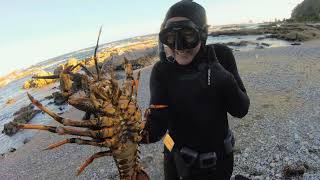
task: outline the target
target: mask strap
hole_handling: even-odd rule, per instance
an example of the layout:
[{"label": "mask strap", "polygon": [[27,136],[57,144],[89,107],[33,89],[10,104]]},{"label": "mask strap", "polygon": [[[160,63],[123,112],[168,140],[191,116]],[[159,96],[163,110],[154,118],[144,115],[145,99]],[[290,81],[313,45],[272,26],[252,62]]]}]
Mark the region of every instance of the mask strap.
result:
[{"label": "mask strap", "polygon": [[160,60],[163,61],[167,61],[171,63],[174,63],[175,61],[176,60],[172,57],[167,57],[164,49],[164,45],[159,41],[158,45],[159,43],[159,52]]},{"label": "mask strap", "polygon": [[[174,58],[170,59],[172,58],[168,59],[165,52],[164,45],[165,44],[161,43],[160,39],[158,40],[159,52],[160,60],[163,61],[167,61],[171,63],[174,63],[175,59],[174,61]],[[165,23],[162,23],[160,28],[160,32],[164,29]]]},{"label": "mask strap", "polygon": [[164,49],[164,45],[159,41],[158,44],[159,48],[159,52],[160,60],[165,60],[166,56]]}]

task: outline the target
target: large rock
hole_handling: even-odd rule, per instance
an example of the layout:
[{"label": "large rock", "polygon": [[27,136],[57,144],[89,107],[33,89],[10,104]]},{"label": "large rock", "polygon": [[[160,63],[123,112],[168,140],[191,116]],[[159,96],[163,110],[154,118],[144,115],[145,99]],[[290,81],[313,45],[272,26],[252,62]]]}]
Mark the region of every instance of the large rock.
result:
[{"label": "large rock", "polygon": [[78,64],[78,60],[75,58],[70,58],[65,65],[65,66],[69,67],[70,66],[74,66]]},{"label": "large rock", "polygon": [[[23,88],[25,89],[34,88],[40,88],[52,83],[53,83],[57,80],[53,79],[30,79],[32,80],[28,80],[23,84]],[[53,75],[53,73],[47,72],[43,70],[42,71],[35,74],[35,76],[49,76]]]},{"label": "large rock", "polygon": [[11,136],[12,135],[14,135],[18,130],[16,126],[17,123],[23,123],[23,124],[27,123],[34,117],[39,113],[42,111],[40,110],[34,110],[34,106],[32,104],[28,104],[30,105],[23,107],[17,111],[13,114],[15,117],[13,121],[8,123],[4,124],[4,130],[1,132]]},{"label": "large rock", "polygon": [[253,45],[257,44],[256,43],[249,41],[242,41],[238,42],[234,42],[222,43],[222,44],[229,46],[239,46],[237,47],[242,46],[246,46],[250,44]]},{"label": "large rock", "polygon": [[59,64],[54,70],[54,74],[58,75],[59,74],[63,71],[64,67],[64,64]]},{"label": "large rock", "polygon": [[[292,41],[306,41],[314,39],[319,39],[320,37],[320,30],[318,26],[316,25],[301,23],[294,23],[282,22],[280,23],[273,23],[259,26],[259,28],[255,29],[244,29],[246,28],[236,30],[232,29],[223,29],[216,31],[210,32],[209,35],[211,36],[230,35],[228,36],[245,35],[267,35],[266,38],[275,38],[283,40]],[[262,39],[264,38],[260,38],[260,40]]]},{"label": "large rock", "polygon": [[[143,67],[146,65],[152,64],[149,62],[151,61],[156,57],[157,57],[158,48],[157,43],[155,40],[146,40],[148,41],[139,42],[127,45],[121,47],[117,47],[107,48],[97,54],[97,58],[99,63],[99,67],[102,67],[104,63],[111,61],[114,68],[115,69],[122,69],[122,65],[124,64],[124,58],[126,58],[130,63],[137,64],[133,66],[136,67]],[[92,57],[85,59],[85,65],[93,72],[95,72],[94,61],[93,57]]]},{"label": "large rock", "polygon": [[124,51],[121,53],[120,53],[113,57],[113,63],[115,67],[119,66],[123,64],[124,64],[124,57],[129,60],[129,62],[133,61],[137,61],[140,59],[153,58],[157,56],[158,47],[156,46],[149,46],[145,48],[140,48],[129,50]]},{"label": "large rock", "polygon": [[[65,69],[72,66],[74,67],[75,66],[79,63],[81,62],[79,61],[75,58],[70,58],[64,66],[64,70]],[[79,66],[77,67],[74,69],[73,68],[73,72],[76,72],[80,70],[82,68]]]},{"label": "large rock", "polygon": [[[79,63],[81,62],[79,61],[75,58],[71,58],[64,64],[59,64],[54,70],[54,74],[59,74],[65,69],[71,66],[75,66]],[[77,68],[73,69],[73,72],[76,72],[80,70],[81,68],[79,65]]]}]

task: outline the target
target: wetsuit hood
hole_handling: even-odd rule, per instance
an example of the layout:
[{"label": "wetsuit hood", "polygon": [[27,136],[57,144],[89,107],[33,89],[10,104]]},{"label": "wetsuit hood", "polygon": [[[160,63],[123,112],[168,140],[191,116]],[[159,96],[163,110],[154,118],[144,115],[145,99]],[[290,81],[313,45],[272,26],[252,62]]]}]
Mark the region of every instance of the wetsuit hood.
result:
[{"label": "wetsuit hood", "polygon": [[[167,20],[173,17],[185,17],[189,19],[196,25],[199,27],[201,43],[203,49],[206,43],[208,32],[207,18],[205,9],[200,5],[196,3],[191,0],[183,0],[179,2],[178,2],[169,8],[169,9],[161,26],[161,31],[165,27]],[[163,44],[159,41],[159,51],[160,59],[165,61],[166,57]]]},{"label": "wetsuit hood", "polygon": [[164,23],[166,23],[168,19],[172,18],[173,17],[185,17],[189,19],[199,27],[202,28],[207,25],[207,19],[205,9],[200,5],[192,1],[188,0],[183,0],[179,2],[178,2],[169,8],[169,9],[164,20]]},{"label": "wetsuit hood", "polygon": [[173,17],[185,17],[189,19],[200,28],[201,34],[200,34],[203,45],[207,44],[206,43],[207,36],[208,32],[207,18],[205,8],[198,4],[199,3],[194,2],[191,0],[183,0],[179,2],[178,2],[169,8],[169,9],[163,22],[162,27],[163,28],[168,20]]}]

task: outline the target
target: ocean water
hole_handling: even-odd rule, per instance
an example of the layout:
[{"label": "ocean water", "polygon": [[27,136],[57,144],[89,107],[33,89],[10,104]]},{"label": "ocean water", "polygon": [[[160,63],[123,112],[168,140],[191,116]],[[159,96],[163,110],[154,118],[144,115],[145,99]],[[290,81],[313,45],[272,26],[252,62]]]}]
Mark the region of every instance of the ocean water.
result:
[{"label": "ocean water", "polygon": [[[51,101],[43,99],[59,89],[53,89],[53,87],[58,85],[58,83],[52,84],[46,87],[39,89],[34,89],[26,90],[22,89],[22,84],[32,76],[28,76],[21,79],[15,80],[0,89],[0,132],[3,130],[3,125],[13,120],[13,114],[22,107],[28,105],[30,102],[26,94],[27,91],[37,99],[41,101],[45,106]],[[53,71],[58,64],[66,62],[70,58],[74,58],[81,59],[89,57],[93,55],[94,47],[88,48],[73,52],[53,58],[44,61],[31,66],[34,67],[40,67],[47,71]],[[289,42],[273,39],[265,39],[260,41],[256,41],[257,38],[263,36],[252,35],[248,36],[228,36],[208,37],[207,44],[247,41],[254,41],[257,43],[266,43],[270,44],[270,47],[289,46]],[[13,136],[9,136],[0,133],[0,144],[1,142],[0,150],[0,154],[7,152],[11,148],[17,148],[22,145],[24,140],[30,138],[40,131],[35,130],[22,130]],[[110,43],[101,45],[98,50],[110,47],[119,47],[146,40],[152,39],[156,39],[157,35],[150,35],[132,38]],[[33,124],[46,124],[53,119],[43,113],[39,113],[29,122]],[[242,51],[248,51],[256,48],[256,45],[249,45],[245,47],[231,47],[232,49]],[[48,105],[48,108],[56,112],[61,112],[56,105]],[[7,100],[15,98],[16,102],[10,105],[6,105]],[[63,110],[67,110],[71,107],[65,105]]]},{"label": "ocean water", "polygon": [[230,36],[226,36],[223,35],[215,37],[209,36],[207,40],[207,44],[220,43],[236,42],[245,41],[255,42],[257,44],[249,44],[246,46],[228,46],[234,50],[239,51],[247,51],[252,50],[257,48],[257,45],[261,46],[262,43],[266,43],[270,45],[271,46],[262,46],[265,48],[281,47],[286,46],[290,46],[291,44],[290,42],[282,40],[271,38],[269,38],[261,40],[257,40],[257,38],[265,37],[265,35],[246,35]]}]

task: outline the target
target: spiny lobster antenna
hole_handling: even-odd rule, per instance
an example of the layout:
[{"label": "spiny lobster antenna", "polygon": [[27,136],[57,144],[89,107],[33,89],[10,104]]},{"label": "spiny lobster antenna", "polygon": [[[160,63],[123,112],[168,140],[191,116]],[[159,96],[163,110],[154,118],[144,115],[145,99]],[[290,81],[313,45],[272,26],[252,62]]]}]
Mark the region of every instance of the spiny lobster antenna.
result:
[{"label": "spiny lobster antenna", "polygon": [[98,80],[100,80],[100,71],[98,65],[97,56],[96,56],[99,44],[99,41],[102,29],[102,27],[101,25],[99,32],[97,41],[94,53],[94,58],[96,70],[97,72]]},{"label": "spiny lobster antenna", "polygon": [[110,75],[112,79],[115,79],[115,76],[113,68],[114,56],[115,55],[112,55],[109,68],[108,69],[110,73]]},{"label": "spiny lobster antenna", "polygon": [[92,77],[94,77],[94,76],[88,68],[87,70],[87,67],[80,62],[81,63],[79,63],[75,66],[71,68],[71,72],[72,71],[79,66],[83,69],[81,70],[85,70],[83,71],[88,75]]},{"label": "spiny lobster antenna", "polygon": [[124,58],[124,63],[125,65],[129,63],[129,61],[126,57],[125,55]]},{"label": "spiny lobster antenna", "polygon": [[49,76],[32,76],[32,78],[37,79],[58,79],[59,77],[59,75],[51,75]]}]

